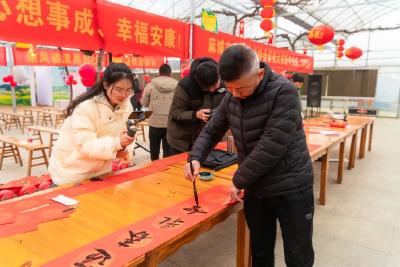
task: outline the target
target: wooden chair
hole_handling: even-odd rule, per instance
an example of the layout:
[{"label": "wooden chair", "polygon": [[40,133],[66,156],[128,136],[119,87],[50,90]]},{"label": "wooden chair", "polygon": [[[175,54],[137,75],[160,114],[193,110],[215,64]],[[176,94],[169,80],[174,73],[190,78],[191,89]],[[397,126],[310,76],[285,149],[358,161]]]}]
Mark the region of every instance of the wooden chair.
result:
[{"label": "wooden chair", "polygon": [[2,143],[0,154],[0,170],[1,170],[4,158],[10,158],[10,157],[14,158],[15,163],[20,164],[20,166],[24,166],[23,165],[18,147],[7,143]]},{"label": "wooden chair", "polygon": [[[17,164],[19,162],[22,167],[22,162],[19,151],[20,146],[28,151],[28,155],[27,176],[31,176],[32,167],[43,165],[46,165],[48,168],[48,159],[45,150],[49,147],[43,144],[23,142],[14,137],[6,136],[0,136],[0,140],[3,144],[2,151],[0,155],[0,168],[1,166],[5,155],[4,153],[6,152],[7,157],[11,157],[11,153],[15,153],[18,158],[18,161],[15,159]],[[33,156],[34,152],[40,152],[39,156]],[[40,159],[44,160],[37,163],[34,163],[34,161],[40,160]],[[12,147],[10,152],[10,146]],[[6,151],[6,147],[9,149]]]},{"label": "wooden chair", "polygon": [[18,115],[9,113],[5,113],[5,124],[6,124],[5,128],[9,130],[11,130],[11,127],[14,126],[15,126],[16,129],[20,129],[21,127],[21,126]]},{"label": "wooden chair", "polygon": [[34,120],[32,115],[27,115],[23,114],[25,115],[19,115],[19,116],[22,120],[22,134],[24,134],[24,130],[26,126],[33,126],[34,124]]}]

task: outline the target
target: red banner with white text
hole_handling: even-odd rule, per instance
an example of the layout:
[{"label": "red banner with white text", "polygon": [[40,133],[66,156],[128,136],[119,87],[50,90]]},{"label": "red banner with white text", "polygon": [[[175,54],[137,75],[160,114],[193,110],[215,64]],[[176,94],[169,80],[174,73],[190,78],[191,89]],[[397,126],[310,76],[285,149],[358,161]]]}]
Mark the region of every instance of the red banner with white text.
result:
[{"label": "red banner with white text", "polygon": [[269,64],[274,71],[279,72],[286,70],[287,71],[292,71],[304,73],[313,73],[313,58],[305,55],[296,53],[286,49],[270,46],[247,39],[240,38],[235,36],[224,33],[214,33],[202,30],[199,26],[194,26],[194,35],[193,56],[194,58],[207,56],[218,60],[224,49],[230,46],[230,45],[240,43],[245,44],[255,50],[260,60]]},{"label": "red banner with white text", "polygon": [[186,58],[188,57],[189,29],[189,25],[185,23],[172,19],[156,15],[135,9],[99,0],[97,8],[99,19],[99,27],[104,35],[105,49],[107,51],[118,53],[132,53],[138,55],[164,56]]},{"label": "red banner with white text", "polygon": [[[83,64],[88,64],[97,65],[98,57],[98,53],[93,53],[93,56],[88,56],[79,51],[75,51],[63,50],[63,51],[51,49],[30,49],[24,50],[13,48],[14,65],[33,66],[79,66]],[[120,57],[113,57],[113,62],[122,62],[126,64],[131,68],[153,68],[158,69],[164,62],[164,57],[158,57],[125,55]],[[106,67],[109,63],[107,54],[105,54],[103,58],[103,67]],[[0,66],[1,64],[1,54],[0,56]]]},{"label": "red banner with white text", "polygon": [[[63,51],[51,49],[34,49],[24,50],[13,48],[13,52],[14,62],[15,65],[32,66],[79,66],[86,63],[97,66],[98,54],[94,52],[92,56],[87,56],[79,51],[75,51],[63,50]],[[103,62],[103,67],[107,66],[107,57],[108,56],[104,55]]]},{"label": "red banner with white text", "polygon": [[22,42],[34,44],[50,45],[54,46],[75,48],[91,50],[97,50],[103,46],[101,38],[98,31],[96,9],[96,0],[4,0],[0,0],[0,40],[15,42]]}]

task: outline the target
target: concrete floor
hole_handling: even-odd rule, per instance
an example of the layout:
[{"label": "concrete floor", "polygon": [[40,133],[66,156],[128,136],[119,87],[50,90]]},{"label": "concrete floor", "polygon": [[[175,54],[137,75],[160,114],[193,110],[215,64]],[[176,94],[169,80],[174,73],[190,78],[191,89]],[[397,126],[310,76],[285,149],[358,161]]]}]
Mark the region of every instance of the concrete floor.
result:
[{"label": "concrete floor", "polygon": [[[355,169],[349,171],[345,169],[343,184],[339,185],[335,183],[337,164],[331,162],[326,206],[319,206],[316,198],[316,206],[314,222],[314,247],[316,255],[315,267],[400,267],[400,161],[397,156],[400,149],[400,120],[388,119],[377,119],[375,126],[373,147],[372,152],[366,153],[365,159],[356,161]],[[200,236],[194,241],[184,246],[159,265],[163,267],[226,267],[235,266],[236,254],[236,216],[232,215],[224,222],[218,225],[207,233]],[[18,178],[26,176],[26,169],[17,165],[10,159],[6,159],[3,168],[0,172],[0,182]],[[283,257],[282,240],[278,231],[276,250],[276,267],[285,266]],[[135,162],[139,164],[149,161],[149,154],[138,148]],[[32,174],[39,175],[46,171],[45,167],[35,167]],[[320,162],[315,162],[314,167],[316,177],[319,177]],[[314,188],[315,196],[319,196],[319,182],[316,178]],[[26,138],[15,130],[4,134]],[[27,159],[26,153],[21,151],[23,160]],[[331,157],[337,157],[337,149]],[[149,143],[144,143],[147,148]],[[139,137],[140,143],[143,138]]]},{"label": "concrete floor", "polygon": [[[319,206],[317,198],[314,222],[314,248],[316,257],[314,266],[321,267],[400,267],[400,162],[398,153],[400,152],[400,120],[388,119],[377,119],[375,126],[374,139],[372,151],[367,153],[365,159],[356,161],[355,169],[349,171],[345,169],[343,184],[339,185],[335,183],[337,164],[331,162],[326,206]],[[184,246],[164,261],[160,267],[226,267],[235,266],[236,252],[236,216],[232,215],[231,217],[194,241]],[[283,254],[282,239],[278,231],[276,247],[276,266],[281,267],[285,266]],[[314,163],[315,177],[319,177],[320,162]],[[314,189],[316,199],[319,194],[319,182],[316,178]],[[338,151],[334,151],[332,157],[336,157]]]}]

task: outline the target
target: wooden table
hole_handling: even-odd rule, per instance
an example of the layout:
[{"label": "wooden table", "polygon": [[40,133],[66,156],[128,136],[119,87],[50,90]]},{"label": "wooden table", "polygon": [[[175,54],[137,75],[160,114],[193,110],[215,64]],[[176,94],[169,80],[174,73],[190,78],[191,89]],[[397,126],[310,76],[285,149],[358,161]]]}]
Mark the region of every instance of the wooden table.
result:
[{"label": "wooden table", "polygon": [[[14,153],[14,158],[17,157],[16,162],[23,166],[19,150],[19,148],[23,148],[27,150],[29,155],[27,169],[27,176],[30,176],[32,167],[43,165],[48,166],[48,159],[45,152],[46,146],[42,144],[38,143],[29,143],[24,140],[20,140],[14,137],[8,136],[0,135],[0,142],[2,145],[0,156],[0,169],[1,169],[4,157],[7,151],[11,148],[13,155]],[[33,157],[33,152],[41,152],[42,156]],[[39,159],[43,159],[43,162],[33,164],[33,160],[37,160]]]},{"label": "wooden table", "polygon": [[39,140],[42,145],[43,143],[43,139],[41,134],[42,132],[50,134],[49,135],[49,145],[48,143],[49,151],[48,156],[51,157],[52,149],[55,140],[56,142],[57,138],[58,137],[54,137],[55,135],[57,136],[60,134],[60,130],[58,129],[48,127],[38,126],[28,126],[27,128],[35,132],[35,135],[37,135],[37,140]]},{"label": "wooden table", "polygon": [[[184,179],[182,169],[184,161],[164,171],[100,190],[75,197],[80,202],[78,208],[69,218],[42,223],[36,231],[24,233],[0,239],[0,261],[2,266],[19,266],[30,261],[33,266],[39,266],[70,251],[83,246],[102,237],[166,209],[188,199],[193,197],[192,184]],[[239,212],[238,221],[238,261],[237,266],[248,266],[249,258],[245,259],[242,255],[248,255],[248,236],[246,240],[246,229],[241,203],[226,208],[202,222],[192,227],[131,262],[127,262],[127,266],[154,266],[171,254],[184,244],[190,242],[200,234],[207,231],[233,213]],[[217,185],[229,186],[231,182],[227,179],[216,178],[209,182],[197,181],[197,188],[200,192]],[[235,166],[227,169],[233,171]],[[23,201],[29,201],[28,197]],[[172,195],[171,190],[175,191]]]}]

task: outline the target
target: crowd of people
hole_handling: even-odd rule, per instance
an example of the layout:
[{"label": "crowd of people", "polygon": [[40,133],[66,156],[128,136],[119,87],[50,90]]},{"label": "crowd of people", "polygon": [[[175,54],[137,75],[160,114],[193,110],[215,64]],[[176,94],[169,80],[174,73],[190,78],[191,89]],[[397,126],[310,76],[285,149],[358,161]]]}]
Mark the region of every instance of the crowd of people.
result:
[{"label": "crowd of people", "polygon": [[183,170],[186,178],[191,181],[196,179],[201,165],[213,148],[230,129],[237,149],[239,165],[233,177],[228,203],[244,201],[245,216],[251,233],[252,266],[274,266],[274,251],[276,236],[276,225],[278,220],[282,230],[286,265],[292,267],[305,267],[313,265],[314,255],[312,240],[314,205],[313,188],[313,170],[304,132],[298,90],[293,83],[281,75],[274,73],[267,63],[261,62],[253,50],[243,45],[232,45],[223,52],[218,62],[210,58],[198,58],[192,62],[189,75],[178,81],[171,77],[171,67],[167,64],[160,66],[158,75],[141,90],[137,79],[128,66],[122,63],[111,63],[104,72],[104,77],[91,90],[75,99],[68,108],[68,116],[61,129],[60,137],[55,146],[50,160],[49,173],[55,184],[76,183],[111,171],[112,161],[116,159],[131,162],[135,138],[127,134],[126,123],[133,110],[141,110],[142,106],[153,112],[149,119],[149,133],[151,160],[159,160],[161,143],[164,157],[189,151],[189,159]]}]

